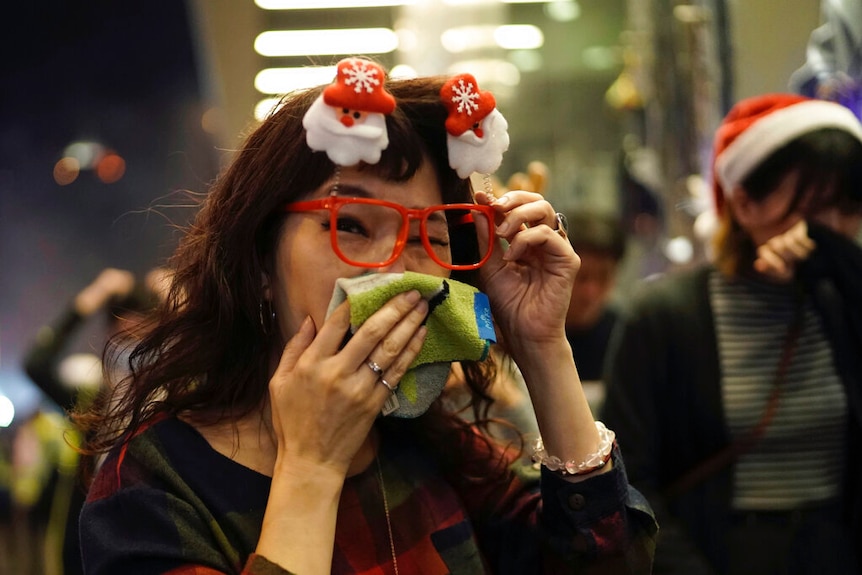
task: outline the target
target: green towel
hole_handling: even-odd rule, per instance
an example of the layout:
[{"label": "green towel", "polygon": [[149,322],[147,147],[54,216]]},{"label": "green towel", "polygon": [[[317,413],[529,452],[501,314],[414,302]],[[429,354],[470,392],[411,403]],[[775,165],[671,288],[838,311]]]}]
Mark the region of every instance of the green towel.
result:
[{"label": "green towel", "polygon": [[451,279],[411,272],[401,274],[375,273],[337,280],[330,306],[330,312],[345,299],[349,300],[351,312],[351,333],[393,296],[412,289],[418,290],[429,303],[429,313],[426,319],[427,335],[422,349],[401,381],[392,401],[398,406],[384,410],[398,417],[415,417],[425,412],[442,391],[448,378],[450,363],[454,361],[485,359],[491,344],[496,340],[487,296],[472,286]]}]

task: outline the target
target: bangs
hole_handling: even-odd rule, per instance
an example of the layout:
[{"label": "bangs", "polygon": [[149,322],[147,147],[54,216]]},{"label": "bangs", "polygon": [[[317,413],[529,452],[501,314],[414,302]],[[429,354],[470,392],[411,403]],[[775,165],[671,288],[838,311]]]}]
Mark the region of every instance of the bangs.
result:
[{"label": "bangs", "polygon": [[[449,165],[447,135],[445,124],[448,112],[438,93],[446,78],[441,77],[387,81],[386,87],[395,98],[397,103],[395,110],[385,117],[389,143],[376,164],[359,164],[358,169],[371,172],[383,179],[396,182],[404,182],[412,179],[424,162],[430,162],[440,186],[444,203],[472,203],[472,190],[469,179],[461,179]],[[310,149],[305,149],[303,161],[314,160],[320,162],[314,181],[304,181],[301,189],[305,192],[313,189],[334,173],[335,165],[324,154],[312,153]],[[300,116],[321,90],[310,91],[295,113]],[[304,148],[304,134],[303,130],[302,135]]]},{"label": "bangs", "polygon": [[836,208],[845,213],[855,213],[862,212],[862,143],[843,131],[835,129],[823,130],[819,138],[812,142],[810,150],[801,156],[799,172],[799,195],[808,190],[813,192],[811,208],[817,210]]}]

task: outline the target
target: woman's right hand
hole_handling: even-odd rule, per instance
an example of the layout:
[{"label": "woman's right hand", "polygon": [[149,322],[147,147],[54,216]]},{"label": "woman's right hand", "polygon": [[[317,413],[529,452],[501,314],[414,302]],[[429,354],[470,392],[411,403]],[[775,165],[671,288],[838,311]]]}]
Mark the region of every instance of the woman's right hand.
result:
[{"label": "woman's right hand", "polygon": [[278,443],[278,462],[292,467],[307,466],[315,473],[328,469],[343,477],[366,438],[374,421],[390,393],[369,365],[372,361],[383,369],[383,377],[393,386],[399,382],[422,348],[426,331],[423,325],[427,312],[427,304],[416,290],[396,295],[364,322],[342,349],[341,344],[350,326],[349,304],[344,301],[316,331],[312,318],[307,317],[298,331],[285,347],[279,364],[269,384],[273,425]]},{"label": "woman's right hand", "polygon": [[74,305],[80,315],[86,317],[101,309],[114,297],[123,297],[131,292],[135,284],[135,275],[130,271],[112,268],[104,268],[90,284],[77,294]]},{"label": "woman's right hand", "polygon": [[773,237],[757,248],[757,254],[754,264],[754,270],[774,281],[781,283],[786,283],[792,280],[798,263],[807,259],[816,246],[813,240],[809,238],[807,231],[807,224],[805,220],[800,220],[785,232]]},{"label": "woman's right hand", "polygon": [[[788,282],[793,278],[797,264],[807,259],[817,246],[808,234],[808,223],[804,220],[800,220],[787,231],[772,238],[757,248],[757,256],[753,266],[756,271],[775,281],[782,282]],[[829,228],[836,233],[852,239],[858,234],[862,225],[862,215],[853,213],[849,214],[843,213],[836,208],[831,208],[819,212],[811,216],[811,221]]]}]

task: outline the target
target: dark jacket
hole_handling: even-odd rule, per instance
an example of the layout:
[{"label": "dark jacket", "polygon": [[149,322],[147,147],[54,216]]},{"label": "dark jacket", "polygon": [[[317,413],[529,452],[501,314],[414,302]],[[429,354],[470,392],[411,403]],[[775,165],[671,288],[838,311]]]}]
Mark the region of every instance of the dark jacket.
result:
[{"label": "dark jacket", "polygon": [[[653,505],[661,530],[655,561],[655,573],[714,573],[712,566],[721,567],[727,555],[726,538],[730,525],[732,473],[729,465],[687,491],[670,500],[663,495],[668,486],[701,461],[731,443],[721,398],[720,371],[713,314],[709,303],[708,280],[712,267],[704,266],[696,269],[672,274],[645,285],[620,322],[612,338],[606,364],[607,397],[601,418],[616,432],[632,485],[641,491]],[[818,246],[810,260],[800,267],[798,277],[821,316],[848,399],[850,432],[846,472],[848,486],[844,500],[857,550],[862,546],[862,510],[859,499],[862,474],[860,452],[862,409],[859,387],[862,381],[862,248],[825,229],[810,225],[809,234]]]}]

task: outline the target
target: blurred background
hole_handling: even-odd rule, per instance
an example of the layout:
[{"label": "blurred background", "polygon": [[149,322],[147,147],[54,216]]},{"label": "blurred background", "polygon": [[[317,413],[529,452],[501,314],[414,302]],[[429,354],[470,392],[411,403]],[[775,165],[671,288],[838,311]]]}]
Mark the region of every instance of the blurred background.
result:
[{"label": "blurred background", "polygon": [[[8,456],[13,428],[39,410],[56,408],[22,372],[22,356],[41,326],[51,322],[104,267],[115,267],[141,274],[165,261],[193,212],[189,198],[204,192],[245,132],[273,107],[273,97],[291,89],[332,80],[334,63],[346,55],[365,54],[380,60],[394,74],[473,72],[482,88],[493,91],[510,126],[511,146],[497,175],[503,180],[537,160],[548,167],[547,197],[560,209],[584,206],[621,216],[631,241],[618,289],[640,278],[698,261],[704,254],[694,221],[711,207],[707,189],[711,136],[720,119],[736,99],[765,91],[786,91],[790,74],[804,62],[808,35],[819,23],[819,0],[553,0],[549,1],[427,0],[373,2],[322,0],[152,0],[145,2],[114,2],[106,0],[43,0],[25,7],[18,2],[4,10],[0,33],[0,267],[0,479],[9,478]],[[80,349],[97,352],[102,341],[95,335],[78,338]]]}]

